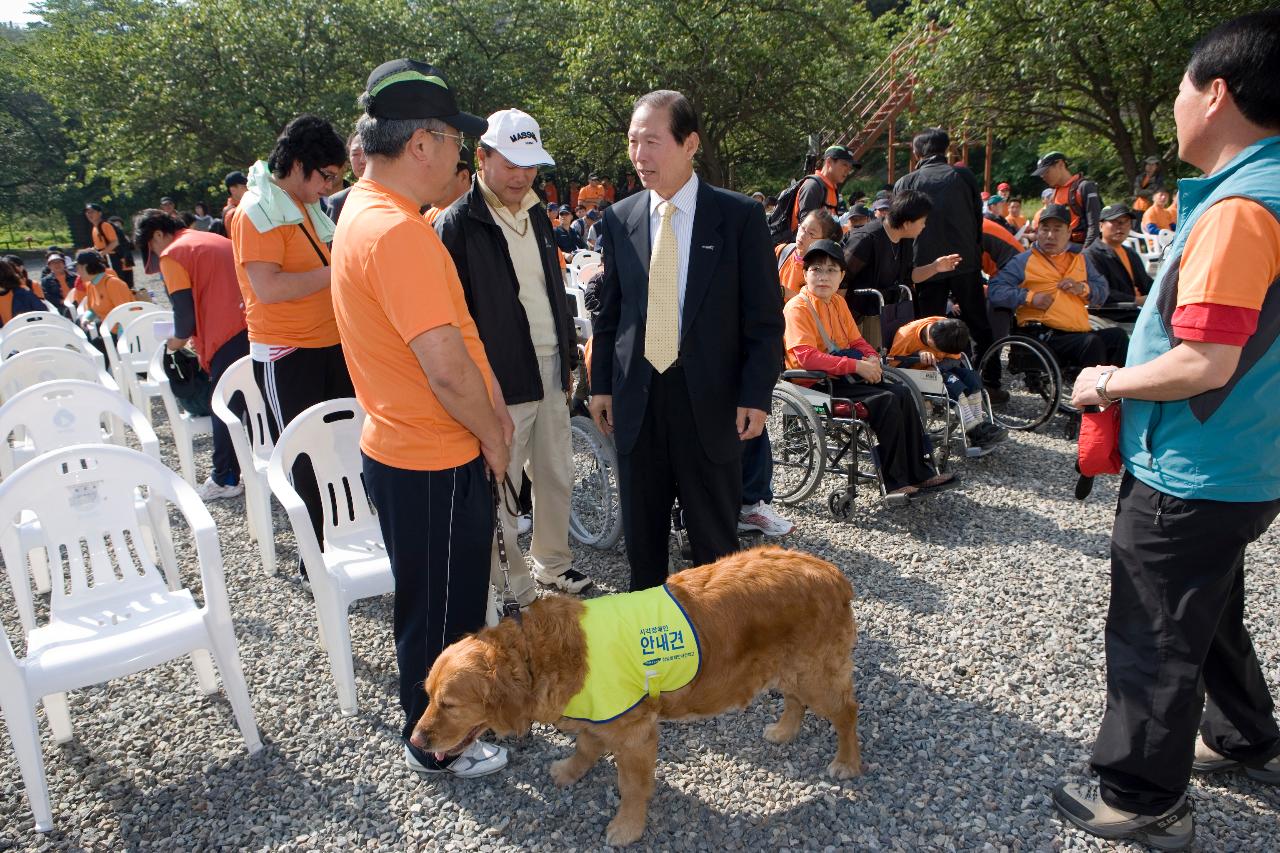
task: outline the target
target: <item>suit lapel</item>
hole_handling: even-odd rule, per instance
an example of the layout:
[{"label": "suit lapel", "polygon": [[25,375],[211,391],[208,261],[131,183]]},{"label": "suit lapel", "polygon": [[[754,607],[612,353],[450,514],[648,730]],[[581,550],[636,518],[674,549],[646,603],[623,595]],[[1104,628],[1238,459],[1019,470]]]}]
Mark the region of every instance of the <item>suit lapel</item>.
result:
[{"label": "suit lapel", "polygon": [[711,278],[723,246],[720,227],[723,218],[713,190],[706,182],[700,179],[698,185],[697,200],[693,224],[681,324],[681,340],[692,326],[692,322],[711,284]]},{"label": "suit lapel", "polygon": [[651,252],[650,241],[649,190],[638,196],[626,221],[626,229],[633,247],[640,261],[644,272],[643,279],[646,285],[646,294]]}]

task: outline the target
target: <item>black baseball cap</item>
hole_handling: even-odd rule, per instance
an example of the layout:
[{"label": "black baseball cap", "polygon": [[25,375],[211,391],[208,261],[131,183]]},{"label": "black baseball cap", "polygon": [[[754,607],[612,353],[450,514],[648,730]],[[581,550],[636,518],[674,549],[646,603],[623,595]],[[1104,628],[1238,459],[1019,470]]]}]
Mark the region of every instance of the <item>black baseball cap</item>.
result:
[{"label": "black baseball cap", "polygon": [[1100,221],[1109,221],[1124,217],[1134,218],[1133,213],[1127,205],[1120,203],[1105,206],[1101,211],[1100,216]]},{"label": "black baseball cap", "polygon": [[823,159],[826,160],[832,159],[845,161],[856,167],[861,166],[848,149],[843,146],[836,145],[826,149],[823,154]]},{"label": "black baseball cap", "polygon": [[1065,223],[1069,225],[1071,221],[1071,214],[1069,208],[1065,205],[1050,203],[1043,208],[1040,214],[1040,222],[1042,223],[1048,220],[1055,219]]},{"label": "black baseball cap", "polygon": [[91,202],[85,204],[85,210],[94,210],[98,212],[103,212],[103,208],[100,204]]},{"label": "black baseball cap", "polygon": [[161,204],[167,203],[174,204],[172,197],[165,196],[160,199]]},{"label": "black baseball cap", "polygon": [[247,177],[243,172],[237,170],[227,174],[224,180],[225,184],[228,189],[236,185],[247,185]]},{"label": "black baseball cap", "polygon": [[96,262],[100,263],[104,262],[103,256],[96,249],[87,249],[79,251],[75,258],[75,264],[80,265],[88,265]]},{"label": "black baseball cap", "polygon": [[864,205],[858,204],[852,207],[849,212],[850,217],[859,217],[871,218],[873,214],[871,210]]},{"label": "black baseball cap", "polygon": [[488,122],[481,117],[460,111],[455,98],[440,70],[427,63],[409,59],[396,59],[379,65],[369,76],[366,88],[368,100],[365,110],[371,117],[393,119],[440,119],[468,136],[480,137],[488,130]]},{"label": "black baseball cap", "polygon": [[806,251],[803,257],[804,265],[808,266],[812,260],[824,255],[836,261],[842,270],[847,268],[843,252],[838,244],[834,240],[822,239],[813,242]]},{"label": "black baseball cap", "polygon": [[1058,151],[1052,151],[1042,156],[1037,163],[1036,167],[1031,174],[1037,177],[1042,177],[1045,171],[1054,164],[1061,161],[1067,161],[1066,155]]}]

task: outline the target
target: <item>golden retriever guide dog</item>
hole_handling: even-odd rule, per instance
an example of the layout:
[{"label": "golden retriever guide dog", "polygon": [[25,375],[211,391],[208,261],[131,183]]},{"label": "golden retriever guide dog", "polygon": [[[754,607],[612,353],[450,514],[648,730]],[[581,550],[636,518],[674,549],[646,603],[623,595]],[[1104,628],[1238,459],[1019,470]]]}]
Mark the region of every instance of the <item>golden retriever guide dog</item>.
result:
[{"label": "golden retriever guide dog", "polygon": [[[809,555],[770,546],[726,556],[718,562],[672,575],[664,588],[697,634],[694,643],[666,624],[642,631],[644,666],[653,663],[659,646],[693,648],[701,655],[692,680],[672,692],[640,691],[633,706],[604,723],[566,717],[566,708],[584,691],[590,655],[583,626],[587,608],[581,600],[561,596],[540,599],[517,621],[509,619],[448,646],[434,664],[424,686],[432,701],[413,732],[412,743],[441,757],[460,752],[488,729],[503,737],[525,734],[536,720],[577,735],[575,753],[551,764],[552,781],[563,787],[577,782],[607,753],[615,755],[621,803],[607,830],[607,843],[624,846],[640,839],[646,823],[648,802],[654,789],[659,719],[699,719],[746,706],[762,689],[777,688],[785,698],[783,713],[762,733],[771,743],[787,743],[799,733],[806,707],[831,721],[839,744],[827,772],[841,780],[859,774],[858,707],[854,697],[852,650],[856,641],[851,584],[834,565]],[[631,596],[609,596],[594,601],[606,602]],[[631,637],[618,648],[631,649]]]}]

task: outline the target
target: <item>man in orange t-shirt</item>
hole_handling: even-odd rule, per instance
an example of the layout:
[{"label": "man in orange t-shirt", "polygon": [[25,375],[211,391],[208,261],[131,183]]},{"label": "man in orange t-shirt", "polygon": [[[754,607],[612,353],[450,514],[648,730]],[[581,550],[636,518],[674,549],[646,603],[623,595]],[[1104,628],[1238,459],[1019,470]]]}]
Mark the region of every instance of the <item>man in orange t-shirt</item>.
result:
[{"label": "man in orange t-shirt", "polygon": [[600,208],[607,199],[607,194],[601,176],[594,173],[590,175],[588,185],[581,188],[577,196],[577,204],[585,205],[589,208]]},{"label": "man in orange t-shirt", "polygon": [[1152,206],[1146,209],[1142,218],[1142,230],[1149,234],[1157,234],[1162,230],[1173,230],[1176,225],[1176,213],[1169,207],[1170,201],[1170,194],[1165,190],[1159,190],[1154,193]]},{"label": "man in orange t-shirt", "polygon": [[[254,375],[267,407],[269,429],[274,439],[299,413],[320,402],[352,396],[352,386],[343,357],[330,294],[330,258],[328,244],[334,224],[320,208],[319,200],[338,186],[347,154],[345,142],[326,120],[305,115],[292,120],[280,135],[267,161],[256,162],[248,174],[249,188],[235,210],[230,231],[238,281],[244,301]],[[317,537],[322,541],[322,501],[309,461],[294,466],[294,485],[308,508]],[[307,569],[300,565],[299,572],[305,578]]]},{"label": "man in orange t-shirt", "polygon": [[357,396],[366,413],[360,444],[366,490],[377,512],[395,581],[394,630],[402,709],[405,762],[414,772],[472,777],[498,771],[507,764],[507,750],[477,740],[430,744],[414,729],[431,701],[421,686],[434,661],[447,645],[485,625],[495,518],[489,471],[501,488],[506,477],[512,428],[450,254],[419,212],[422,205],[444,195],[455,174],[461,135],[482,136],[488,123],[460,111],[438,68],[408,59],[388,61],[374,70],[360,100],[365,112],[356,125],[369,160],[363,180],[352,189],[334,239],[333,306]]}]

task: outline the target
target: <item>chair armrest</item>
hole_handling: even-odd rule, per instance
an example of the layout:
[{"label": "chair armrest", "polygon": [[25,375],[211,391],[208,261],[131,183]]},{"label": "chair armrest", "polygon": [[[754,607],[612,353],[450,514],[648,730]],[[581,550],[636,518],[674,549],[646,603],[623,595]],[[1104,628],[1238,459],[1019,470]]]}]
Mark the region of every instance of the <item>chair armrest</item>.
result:
[{"label": "chair armrest", "polygon": [[830,378],[827,373],[819,371],[795,370],[784,370],[781,374],[781,378],[788,381],[801,380],[825,380]]}]

